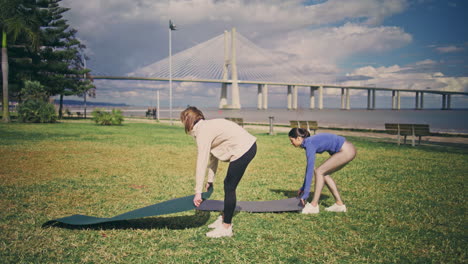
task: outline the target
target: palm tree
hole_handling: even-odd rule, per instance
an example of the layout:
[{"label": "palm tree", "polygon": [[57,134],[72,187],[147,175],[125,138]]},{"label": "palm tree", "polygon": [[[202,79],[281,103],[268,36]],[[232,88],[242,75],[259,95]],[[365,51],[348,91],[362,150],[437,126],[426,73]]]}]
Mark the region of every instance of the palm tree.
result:
[{"label": "palm tree", "polygon": [[2,121],[5,122],[9,122],[10,120],[9,110],[8,89],[8,72],[9,68],[8,67],[7,46],[7,36],[6,32],[2,29],[2,62],[1,67],[2,65],[3,95],[3,102],[2,100],[3,110]]},{"label": "palm tree", "polygon": [[39,33],[40,27],[36,16],[39,7],[36,1],[26,0],[0,0],[0,6],[2,7],[0,10],[0,26],[2,33],[2,62],[3,94],[3,113],[2,122],[10,122],[8,90],[8,74],[9,69],[8,62],[7,37],[10,36],[12,37],[11,41],[15,41],[20,34],[24,35],[30,42],[33,48],[37,48],[39,45]]}]

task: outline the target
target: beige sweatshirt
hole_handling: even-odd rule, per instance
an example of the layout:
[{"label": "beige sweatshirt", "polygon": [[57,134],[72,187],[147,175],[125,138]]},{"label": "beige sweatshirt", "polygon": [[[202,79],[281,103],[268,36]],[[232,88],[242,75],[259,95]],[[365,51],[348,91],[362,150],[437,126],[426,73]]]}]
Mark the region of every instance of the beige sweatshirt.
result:
[{"label": "beige sweatshirt", "polygon": [[225,119],[214,119],[210,120],[200,120],[193,128],[191,134],[195,139],[197,143],[198,153],[196,169],[196,180],[195,193],[201,193],[203,189],[203,185],[207,167],[208,167],[208,182],[213,182],[216,172],[218,164],[218,160],[229,162],[235,161],[248,151],[252,145],[256,142],[256,138],[250,134],[244,129],[235,123]]}]

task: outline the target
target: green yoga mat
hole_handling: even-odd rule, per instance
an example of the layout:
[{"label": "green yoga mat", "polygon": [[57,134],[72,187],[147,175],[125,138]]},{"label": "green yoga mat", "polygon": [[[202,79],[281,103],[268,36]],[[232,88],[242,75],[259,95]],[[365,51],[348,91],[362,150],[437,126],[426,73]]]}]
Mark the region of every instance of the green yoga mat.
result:
[{"label": "green yoga mat", "polygon": [[[78,214],[53,220],[53,221],[60,222],[65,224],[74,225],[89,225],[117,221],[134,219],[139,218],[169,214],[186,211],[192,210],[196,208],[193,203],[194,194],[186,197],[178,198],[163,202],[138,209],[125,213],[109,218],[102,218],[90,216],[82,215]],[[211,188],[207,191],[201,195],[204,200],[209,198],[213,192],[213,188]]]},{"label": "green yoga mat", "polygon": [[[83,215],[79,215],[79,214],[53,220],[54,221],[72,225],[89,225],[115,221],[127,220],[146,217],[170,214],[195,209],[203,211],[222,211],[224,206],[223,201],[211,200],[207,200],[211,195],[213,191],[211,187],[208,191],[202,194],[203,202],[199,207],[195,207],[193,204],[194,195],[174,199],[138,209],[109,218],[101,218]],[[269,201],[241,201],[237,203],[236,211],[241,211],[262,213],[263,212],[286,212],[299,211],[303,209],[303,207],[300,203],[300,199],[296,198],[290,198],[288,199]]]}]

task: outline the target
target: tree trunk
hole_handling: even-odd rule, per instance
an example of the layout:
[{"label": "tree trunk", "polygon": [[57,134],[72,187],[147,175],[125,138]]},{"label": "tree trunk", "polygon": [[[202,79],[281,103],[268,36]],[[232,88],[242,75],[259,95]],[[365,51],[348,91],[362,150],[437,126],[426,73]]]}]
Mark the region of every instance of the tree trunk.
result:
[{"label": "tree trunk", "polygon": [[2,34],[2,65],[3,87],[3,114],[2,121],[6,123],[10,122],[9,108],[8,87],[8,66],[7,45],[7,36],[5,31],[3,31]]},{"label": "tree trunk", "polygon": [[59,111],[59,117],[57,118],[62,119],[63,115],[62,111],[63,107],[63,94],[60,94],[59,110],[58,113]]},{"label": "tree trunk", "polygon": [[84,94],[84,116],[86,120],[87,116],[87,100],[86,102],[87,98],[86,99],[87,95],[87,91],[85,91]]}]

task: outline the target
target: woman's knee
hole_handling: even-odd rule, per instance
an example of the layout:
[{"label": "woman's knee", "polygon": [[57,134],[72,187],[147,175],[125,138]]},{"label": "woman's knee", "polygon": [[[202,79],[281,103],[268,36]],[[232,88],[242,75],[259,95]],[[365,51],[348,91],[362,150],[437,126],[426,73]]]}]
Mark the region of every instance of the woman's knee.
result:
[{"label": "woman's knee", "polygon": [[236,189],[236,186],[234,186],[231,184],[229,184],[225,182],[224,185],[224,192],[227,193],[235,193]]},{"label": "woman's knee", "polygon": [[318,177],[325,176],[325,175],[327,171],[324,169],[320,167],[318,167],[314,169],[314,174],[316,178]]}]

